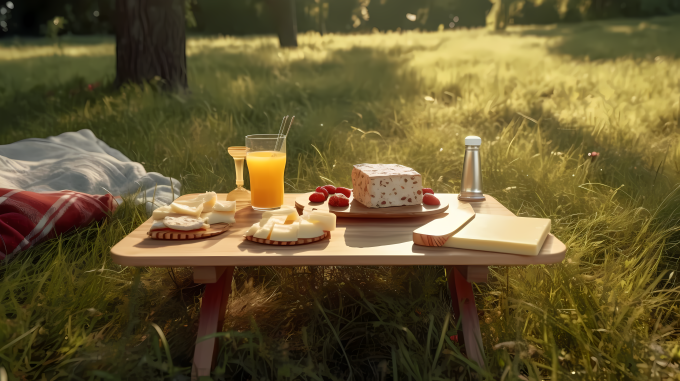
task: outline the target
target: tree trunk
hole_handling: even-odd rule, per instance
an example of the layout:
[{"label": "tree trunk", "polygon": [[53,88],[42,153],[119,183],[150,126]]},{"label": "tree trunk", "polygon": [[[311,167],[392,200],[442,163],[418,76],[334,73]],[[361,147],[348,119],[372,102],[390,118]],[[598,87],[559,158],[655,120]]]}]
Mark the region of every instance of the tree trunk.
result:
[{"label": "tree trunk", "polygon": [[297,47],[297,28],[296,19],[295,0],[269,0],[269,2],[275,22],[277,32],[281,47]]},{"label": "tree trunk", "polygon": [[137,83],[160,80],[161,87],[167,90],[180,91],[187,88],[187,72],[185,48],[186,39],[185,34],[184,0],[116,0],[116,82],[118,86],[128,82]]}]

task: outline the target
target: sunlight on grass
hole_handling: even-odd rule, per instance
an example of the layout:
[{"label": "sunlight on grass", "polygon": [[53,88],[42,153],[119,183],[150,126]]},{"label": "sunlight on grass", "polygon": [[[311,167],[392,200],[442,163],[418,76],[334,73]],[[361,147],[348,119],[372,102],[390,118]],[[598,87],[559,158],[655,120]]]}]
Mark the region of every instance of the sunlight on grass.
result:
[{"label": "sunlight on grass", "polygon": [[[86,128],[148,169],[181,179],[185,193],[213,190],[226,193],[234,188],[233,163],[225,148],[243,144],[244,134],[276,132],[281,115],[296,114],[296,125],[289,139],[285,189],[290,192],[310,191],[330,179],[336,185],[351,186],[351,165],[363,162],[398,162],[421,172],[424,185],[442,193],[459,191],[465,135],[481,135],[485,190],[518,215],[552,219],[553,233],[568,245],[567,260],[554,266],[492,267],[489,284],[475,284],[488,370],[477,369],[463,354],[454,336],[461,321],[452,316],[442,267],[377,267],[237,268],[215,377],[227,379],[371,379],[473,379],[476,372],[483,379],[657,379],[678,377],[678,269],[680,152],[678,118],[680,111],[680,49],[658,33],[679,32],[678,17],[650,19],[644,28],[637,19],[545,27],[514,27],[499,35],[480,30],[438,33],[396,33],[349,36],[302,34],[298,50],[279,50],[274,37],[192,37],[187,43],[191,96],[159,94],[153,84],[113,89],[113,40],[66,41],[61,55],[50,44],[0,45],[0,70],[0,144]],[[159,379],[189,374],[202,288],[191,283],[191,269],[124,268],[111,263],[108,249],[144,220],[143,209],[125,206],[107,221],[38,246],[0,269],[0,310],[7,322],[0,326],[0,362],[12,377],[34,379],[59,377]],[[94,80],[103,86],[89,89]]]}]

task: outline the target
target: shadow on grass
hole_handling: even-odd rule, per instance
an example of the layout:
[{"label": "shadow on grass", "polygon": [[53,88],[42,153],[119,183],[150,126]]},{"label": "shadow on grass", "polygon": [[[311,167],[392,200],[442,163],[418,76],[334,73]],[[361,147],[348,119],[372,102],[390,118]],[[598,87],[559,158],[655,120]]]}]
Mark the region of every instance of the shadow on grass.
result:
[{"label": "shadow on grass", "polygon": [[568,55],[575,58],[604,59],[614,59],[624,57],[629,57],[645,59],[653,59],[658,56],[673,57],[680,57],[680,45],[677,40],[680,33],[680,16],[669,16],[646,19],[622,19],[594,22],[588,22],[572,24],[559,24],[542,28],[540,27],[522,30],[516,33],[523,36],[535,36],[556,38],[555,43],[548,49],[552,54]]}]

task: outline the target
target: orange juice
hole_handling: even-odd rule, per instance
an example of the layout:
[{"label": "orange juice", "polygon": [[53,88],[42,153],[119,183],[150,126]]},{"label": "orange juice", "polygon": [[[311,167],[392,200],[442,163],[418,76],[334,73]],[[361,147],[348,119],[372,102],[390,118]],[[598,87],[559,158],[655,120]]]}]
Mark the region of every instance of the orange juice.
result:
[{"label": "orange juice", "polygon": [[286,154],[282,152],[270,151],[259,151],[257,152],[248,152],[246,158],[250,180],[251,202],[253,207],[258,208],[277,208],[283,206],[284,186],[284,175],[286,160]]}]

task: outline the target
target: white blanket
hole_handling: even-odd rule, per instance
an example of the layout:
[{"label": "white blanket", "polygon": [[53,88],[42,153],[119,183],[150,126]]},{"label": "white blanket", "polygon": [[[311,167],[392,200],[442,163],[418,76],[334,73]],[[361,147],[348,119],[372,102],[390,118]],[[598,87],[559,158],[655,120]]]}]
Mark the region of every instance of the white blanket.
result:
[{"label": "white blanket", "polygon": [[169,178],[155,172],[147,173],[140,163],[133,162],[119,151],[110,147],[104,142],[96,137],[90,129],[84,129],[77,132],[69,132],[43,139],[35,138],[26,139],[7,145],[0,145],[0,188],[22,189],[36,192],[70,190],[91,194],[111,194],[115,196],[126,196],[140,191],[136,199],[137,203],[146,203],[146,209],[149,214],[156,208],[170,203],[180,195],[181,184],[178,180]]}]

